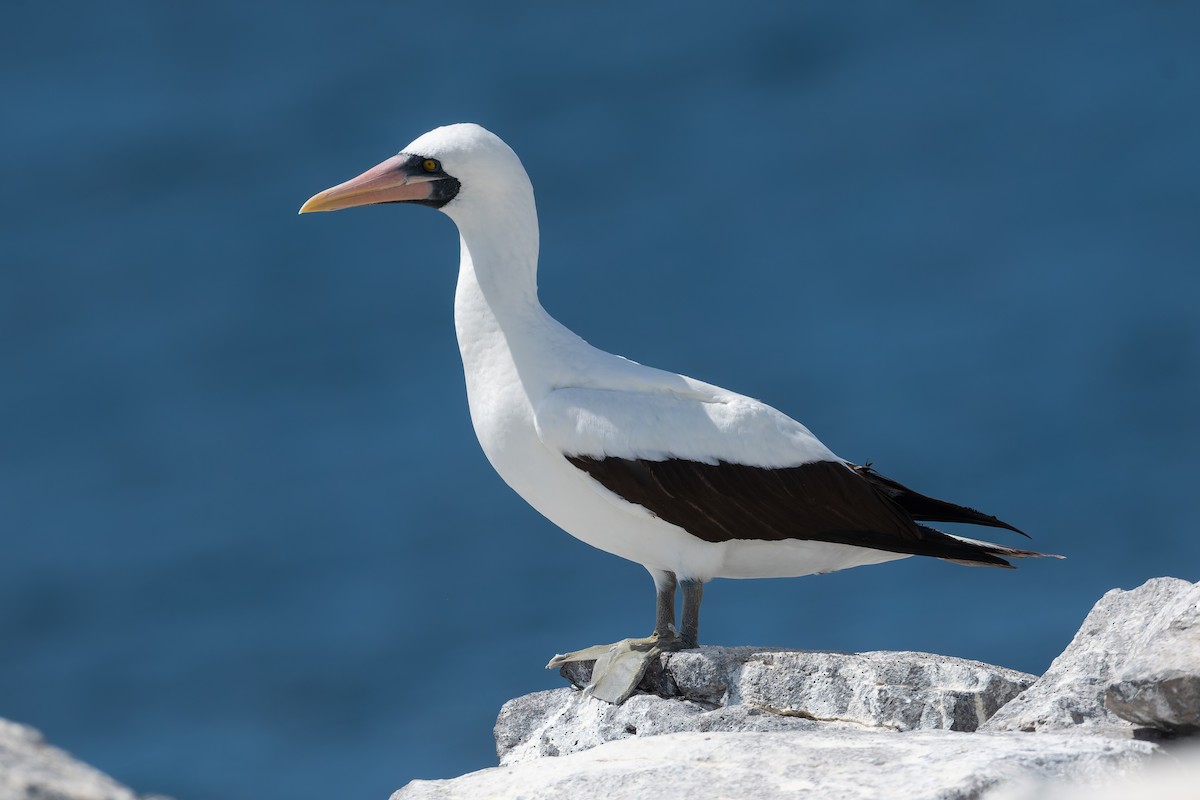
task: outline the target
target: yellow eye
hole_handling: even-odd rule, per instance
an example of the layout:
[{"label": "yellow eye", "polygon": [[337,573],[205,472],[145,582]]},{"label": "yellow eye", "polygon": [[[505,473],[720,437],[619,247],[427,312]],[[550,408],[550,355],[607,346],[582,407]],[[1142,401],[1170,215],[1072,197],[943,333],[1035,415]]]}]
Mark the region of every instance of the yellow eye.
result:
[{"label": "yellow eye", "polygon": [[438,172],[440,169],[440,165],[438,161],[433,159],[425,159],[422,163],[422,167],[426,172],[431,173]]}]

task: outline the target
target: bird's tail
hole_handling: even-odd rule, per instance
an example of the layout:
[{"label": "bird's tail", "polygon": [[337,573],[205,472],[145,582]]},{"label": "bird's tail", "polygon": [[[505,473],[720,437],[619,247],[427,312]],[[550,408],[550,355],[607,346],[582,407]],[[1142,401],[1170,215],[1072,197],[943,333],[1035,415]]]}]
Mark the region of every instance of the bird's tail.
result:
[{"label": "bird's tail", "polygon": [[[974,509],[923,495],[875,471],[869,463],[862,466],[851,464],[852,469],[874,487],[878,493],[892,502],[906,513],[916,522],[940,522],[965,523],[1010,530],[1029,538],[1025,532],[1002,520]],[[946,533],[927,525],[916,524],[925,542],[934,550],[941,550],[944,554],[928,553],[944,560],[971,566],[1014,567],[1005,559],[1039,557],[1063,558],[1063,556],[1020,549]]]},{"label": "bird's tail", "polygon": [[1008,529],[1029,538],[1025,532],[1014,526],[995,517],[965,506],[958,505],[921,494],[877,472],[868,464],[863,466],[851,465],[856,472],[870,483],[881,493],[897,504],[916,521],[966,523]]},{"label": "bird's tail", "polygon": [[1064,558],[1064,556],[1020,549],[946,533],[925,525],[917,524],[918,529],[925,535],[942,540],[951,540],[967,547],[969,554],[964,557],[940,557],[943,560],[968,566],[989,566],[1005,568],[1015,568],[1005,559],[1012,558]]}]

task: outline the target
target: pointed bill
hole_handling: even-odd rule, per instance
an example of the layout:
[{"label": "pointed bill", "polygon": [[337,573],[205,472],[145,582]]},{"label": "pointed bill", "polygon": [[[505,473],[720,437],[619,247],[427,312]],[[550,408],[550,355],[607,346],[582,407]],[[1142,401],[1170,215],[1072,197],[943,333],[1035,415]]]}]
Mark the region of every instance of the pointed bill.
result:
[{"label": "pointed bill", "polygon": [[428,200],[432,193],[431,177],[421,174],[412,174],[408,164],[410,155],[400,154],[385,161],[350,180],[314,195],[301,208],[299,213],[330,211],[371,204]]}]

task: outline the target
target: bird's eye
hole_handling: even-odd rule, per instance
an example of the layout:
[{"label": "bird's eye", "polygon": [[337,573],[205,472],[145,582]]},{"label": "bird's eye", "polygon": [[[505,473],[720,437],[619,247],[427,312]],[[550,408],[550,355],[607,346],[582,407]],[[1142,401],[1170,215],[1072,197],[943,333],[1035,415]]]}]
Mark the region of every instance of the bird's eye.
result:
[{"label": "bird's eye", "polygon": [[422,167],[426,173],[434,173],[440,171],[440,165],[438,161],[434,159],[425,159],[422,163]]}]

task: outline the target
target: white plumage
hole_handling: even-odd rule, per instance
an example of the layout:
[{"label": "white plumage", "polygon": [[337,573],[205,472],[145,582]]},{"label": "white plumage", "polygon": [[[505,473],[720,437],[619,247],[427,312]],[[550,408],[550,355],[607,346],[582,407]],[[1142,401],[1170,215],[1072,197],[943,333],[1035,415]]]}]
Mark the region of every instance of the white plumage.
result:
[{"label": "white plumage", "polygon": [[[375,169],[312,198],[301,211],[329,210],[377,202],[416,202],[438,207],[455,221],[462,241],[454,314],[472,422],[483,451],[499,475],[532,506],[568,533],[598,548],[646,566],[660,590],[657,635],[673,636],[675,578],[685,584],[685,635],[688,627],[687,588],[716,577],[744,578],[796,576],[903,558],[916,553],[969,562],[1008,565],[998,557],[1034,554],[983,542],[973,546],[912,521],[947,519],[1011,528],[987,515],[920,495],[837,457],[803,425],[759,401],[681,375],[654,369],[594,348],[549,316],[537,295],[538,225],[532,185],[518,157],[502,140],[475,124],[459,124],[431,130]],[[664,597],[670,589],[670,626],[664,624]],[[747,520],[747,535],[739,534],[738,513]]]}]

